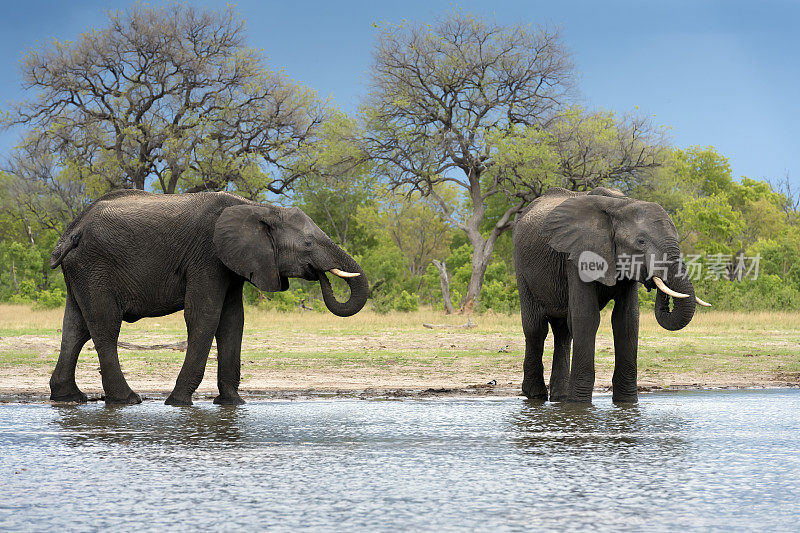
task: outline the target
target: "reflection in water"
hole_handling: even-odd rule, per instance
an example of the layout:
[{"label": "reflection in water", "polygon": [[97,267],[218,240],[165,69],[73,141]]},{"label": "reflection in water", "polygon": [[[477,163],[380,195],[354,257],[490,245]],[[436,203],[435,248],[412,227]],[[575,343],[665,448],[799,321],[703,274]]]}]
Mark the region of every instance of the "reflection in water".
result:
[{"label": "reflection in water", "polygon": [[693,447],[687,437],[691,432],[691,425],[684,414],[643,405],[621,406],[588,406],[526,402],[524,406],[510,417],[514,444],[529,458],[526,467],[535,473],[535,482],[546,489],[548,503],[561,503],[563,519],[573,527],[595,529],[599,523],[609,527],[627,528],[641,525],[641,516],[632,521],[629,514],[620,512],[619,505],[637,509],[643,500],[650,502],[638,512],[652,512],[653,500],[682,504],[686,498],[681,482],[691,465],[689,457]]},{"label": "reflection in water", "polygon": [[101,406],[95,409],[87,409],[80,405],[52,407],[58,414],[52,421],[63,430],[59,435],[67,444],[78,446],[89,443],[128,444],[133,443],[151,445],[176,445],[193,446],[206,445],[210,442],[229,442],[234,443],[243,439],[241,425],[244,412],[234,406],[220,406],[213,409],[194,407],[178,408],[163,412],[137,409],[126,406]]},{"label": "reflection in water", "polygon": [[614,406],[609,408],[561,403],[555,404],[531,401],[526,401],[523,408],[512,417],[512,423],[516,430],[514,434],[516,442],[528,451],[538,453],[545,447],[557,446],[562,453],[567,452],[590,451],[601,454],[606,449],[615,453],[625,447],[657,441],[664,451],[672,451],[685,443],[680,434],[687,430],[688,421],[674,413],[647,414],[639,405]]},{"label": "reflection in water", "polygon": [[368,530],[509,529],[744,529],[789,530],[796,527],[800,497],[800,390],[644,394],[638,406],[613,406],[610,397],[599,397],[591,407],[529,402],[519,398],[414,400],[390,402],[343,400],[254,402],[238,408],[203,404],[178,409],[151,402],[126,407],[23,405],[0,405],[0,476],[4,488],[0,504],[0,530],[121,530],[344,529]]}]

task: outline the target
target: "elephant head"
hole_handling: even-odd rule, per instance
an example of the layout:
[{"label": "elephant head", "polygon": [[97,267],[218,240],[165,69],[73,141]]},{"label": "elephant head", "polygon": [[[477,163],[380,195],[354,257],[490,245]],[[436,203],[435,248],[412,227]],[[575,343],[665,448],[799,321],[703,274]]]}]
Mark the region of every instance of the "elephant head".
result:
[{"label": "elephant head", "polygon": [[571,261],[577,265],[581,253],[588,251],[600,256],[608,267],[596,281],[610,287],[616,283],[618,274],[616,266],[628,264],[631,268],[622,269],[621,277],[642,282],[648,289],[657,288],[655,315],[659,324],[667,330],[680,330],[692,320],[696,304],[711,305],[696,297],[679,249],[677,231],[667,212],[659,204],[631,199],[610,189],[596,189],[588,194],[569,198],[553,209],[544,221],[543,229],[552,248],[560,252],[568,253]]},{"label": "elephant head", "polygon": [[[357,313],[365,304],[368,297],[368,283],[363,271],[356,261],[340,248],[299,208],[286,208],[274,206],[246,204],[229,207],[223,210],[215,225],[213,241],[216,253],[221,262],[231,270],[248,280],[261,290],[273,292],[288,289],[288,277],[295,277],[311,280],[319,280],[326,307],[334,314],[345,317]],[[330,272],[345,279],[350,289],[350,298],[345,302],[337,302],[325,272]]]}]

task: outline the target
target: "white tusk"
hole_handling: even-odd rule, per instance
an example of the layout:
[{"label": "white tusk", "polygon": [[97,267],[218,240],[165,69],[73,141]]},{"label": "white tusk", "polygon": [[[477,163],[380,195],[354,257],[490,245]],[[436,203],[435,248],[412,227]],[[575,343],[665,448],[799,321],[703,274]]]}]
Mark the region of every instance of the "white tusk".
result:
[{"label": "white tusk", "polygon": [[347,272],[340,270],[336,268],[332,268],[330,272],[342,278],[350,278],[357,277],[361,274],[359,273],[355,273]]},{"label": "white tusk", "polygon": [[709,307],[713,306],[711,305],[713,304],[708,303],[696,296],[695,295],[695,299],[697,303],[698,304],[702,306]]},{"label": "white tusk", "polygon": [[674,298],[686,298],[690,295],[677,292],[669,288],[660,277],[653,276],[653,280],[658,288],[663,292],[668,295]]}]

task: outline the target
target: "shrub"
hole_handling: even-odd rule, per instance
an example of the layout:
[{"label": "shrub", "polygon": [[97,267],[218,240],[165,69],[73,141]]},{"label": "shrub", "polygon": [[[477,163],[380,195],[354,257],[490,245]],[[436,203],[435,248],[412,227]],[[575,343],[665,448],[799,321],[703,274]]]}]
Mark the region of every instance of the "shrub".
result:
[{"label": "shrub", "polygon": [[36,296],[36,302],[34,307],[40,309],[53,309],[61,307],[65,305],[66,299],[64,292],[58,288],[54,288],[56,289],[39,291]]},{"label": "shrub", "polygon": [[496,312],[509,314],[518,310],[520,306],[517,285],[497,280],[493,280],[488,283],[484,284],[480,298],[480,310],[492,310]]},{"label": "shrub", "polygon": [[395,299],[394,305],[394,309],[398,311],[407,312],[417,311],[419,308],[419,302],[416,296],[412,295],[405,290],[403,290]]}]

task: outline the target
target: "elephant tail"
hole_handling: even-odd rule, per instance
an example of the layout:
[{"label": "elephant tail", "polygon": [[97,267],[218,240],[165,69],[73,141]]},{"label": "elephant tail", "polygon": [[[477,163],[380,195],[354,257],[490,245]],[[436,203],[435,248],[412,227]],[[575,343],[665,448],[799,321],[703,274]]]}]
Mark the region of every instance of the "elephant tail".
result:
[{"label": "elephant tail", "polygon": [[59,240],[50,256],[50,265],[51,269],[57,268],[62,262],[65,256],[73,249],[77,246],[83,232],[79,230],[68,235],[65,235]]}]

